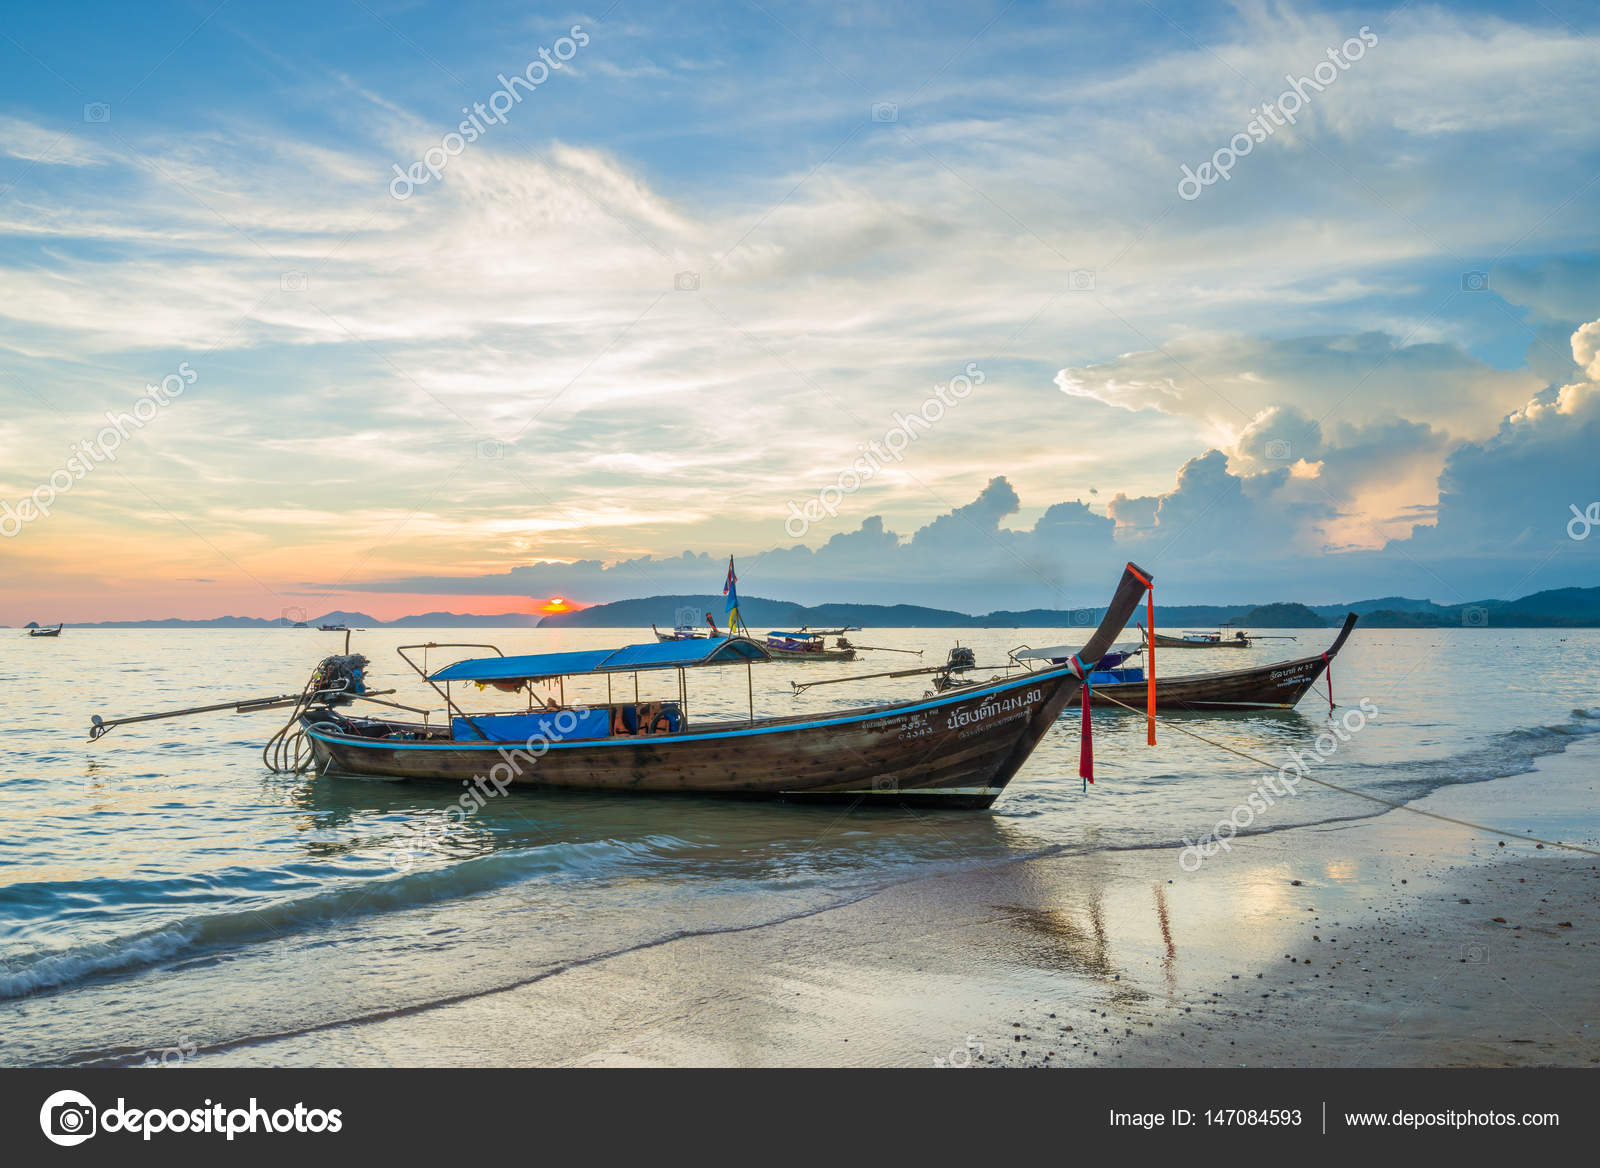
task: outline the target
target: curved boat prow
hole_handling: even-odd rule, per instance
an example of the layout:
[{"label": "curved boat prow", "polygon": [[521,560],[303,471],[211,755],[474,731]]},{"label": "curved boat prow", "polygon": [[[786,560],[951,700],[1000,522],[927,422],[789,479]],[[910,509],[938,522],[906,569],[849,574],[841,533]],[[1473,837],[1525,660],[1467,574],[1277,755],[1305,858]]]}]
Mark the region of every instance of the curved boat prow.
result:
[{"label": "curved boat prow", "polygon": [[1338,654],[1351,634],[1359,618],[1357,613],[1351,612],[1346,615],[1343,625],[1334,642],[1324,655],[1330,660]]},{"label": "curved boat prow", "polygon": [[1123,576],[1100,624],[1076,656],[1073,672],[1079,672],[1079,664],[1090,671],[1123,632],[1149,587],[1153,584],[1153,577],[1130,561],[1126,566]]},{"label": "curved boat prow", "polygon": [[[1067,668],[1071,676],[1081,679],[1087,676],[1124,630],[1153,582],[1153,577],[1133,563],[1129,562],[1101,622],[1082,649],[1070,659]],[[1078,693],[1078,686],[1063,674],[1055,674],[1061,679],[1030,720],[1026,729],[999,768],[991,782],[996,789],[1002,787],[1015,775],[1050,726]]]}]

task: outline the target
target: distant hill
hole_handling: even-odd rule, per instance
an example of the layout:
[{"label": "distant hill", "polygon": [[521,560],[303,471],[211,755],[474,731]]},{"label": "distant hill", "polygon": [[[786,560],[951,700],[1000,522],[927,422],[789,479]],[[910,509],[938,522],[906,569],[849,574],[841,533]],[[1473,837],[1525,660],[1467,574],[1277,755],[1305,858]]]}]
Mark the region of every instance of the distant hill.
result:
[{"label": "distant hill", "polygon": [[[827,604],[812,606],[757,597],[744,597],[740,603],[741,618],[748,627],[759,632],[814,627],[838,627],[869,624],[878,628],[919,627],[984,627],[990,621],[967,614],[913,605]],[[597,605],[575,612],[547,615],[538,627],[595,627],[648,628],[652,623],[664,630],[673,628],[680,609],[697,613],[694,623],[703,626],[705,614],[710,613],[721,628],[727,600],[719,595],[672,595],[620,601]]]},{"label": "distant hill", "polygon": [[[1265,604],[1156,606],[1157,628],[1192,627],[1317,628],[1340,624],[1348,611],[1359,613],[1364,627],[1383,628],[1430,627],[1565,627],[1600,626],[1600,588],[1569,588],[1538,593],[1512,601],[1486,601],[1446,606],[1422,599],[1387,597],[1344,604],[1308,606],[1293,601]],[[740,611],[747,625],[759,633],[769,629],[858,625],[867,628],[1032,628],[1093,626],[1102,618],[1104,608],[1001,610],[978,616],[955,611],[904,605],[829,604],[812,606],[760,598],[743,599]],[[602,627],[625,628],[671,627],[680,608],[695,611],[701,624],[709,611],[721,626],[726,601],[720,594],[651,597],[619,601],[543,618],[539,627]]]},{"label": "distant hill", "polygon": [[[537,627],[540,617],[528,613],[507,613],[487,615],[434,612],[403,617],[387,623],[362,612],[333,611],[319,616],[306,618],[305,624],[314,630],[321,624],[344,625],[351,628],[405,627],[434,628]],[[202,628],[256,628],[293,627],[296,622],[289,618],[224,617],[193,620],[170,618],[156,620],[89,622],[69,624],[70,628],[131,629],[136,628],[177,629]]]},{"label": "distant hill", "polygon": [[1327,627],[1329,622],[1304,604],[1280,602],[1257,607],[1249,611],[1243,619],[1232,623],[1240,625],[1267,628],[1312,628]]},{"label": "distant hill", "polygon": [[1427,600],[1391,596],[1381,598],[1362,600],[1346,604],[1322,605],[1310,606],[1315,613],[1333,623],[1342,621],[1346,614],[1353,611],[1364,618],[1370,613],[1386,612],[1401,613],[1441,613],[1446,608]]},{"label": "distant hill", "polygon": [[[134,621],[81,622],[68,624],[68,628],[105,628],[109,629],[126,628],[148,628],[171,629],[200,628],[263,628],[291,626],[294,622],[286,618],[271,618],[239,617],[231,616],[194,620],[174,618]],[[334,623],[343,623],[332,617],[322,618]]]},{"label": "distant hill", "polygon": [[1558,617],[1567,620],[1580,620],[1600,622],[1600,588],[1566,588],[1538,592],[1509,602],[1495,601],[1482,601],[1477,604],[1493,612],[1513,612],[1521,616],[1537,616]]},{"label": "distant hill", "polygon": [[537,614],[519,613],[503,613],[490,616],[437,611],[423,614],[407,616],[388,622],[364,621],[365,627],[461,628],[496,627],[533,628],[539,626],[540,618]]},{"label": "distant hill", "polygon": [[[1158,628],[1313,628],[1339,624],[1348,611],[1360,613],[1363,628],[1477,627],[1600,627],[1600,587],[1547,590],[1512,600],[1487,600],[1445,606],[1426,600],[1391,596],[1343,604],[1307,606],[1296,602],[1224,605],[1157,605],[1156,618]],[[740,602],[745,624],[757,633],[780,629],[858,626],[865,628],[1037,628],[1094,626],[1101,619],[1104,608],[1004,610],[978,615],[922,606],[836,603],[811,606],[752,596]],[[709,611],[722,626],[726,599],[719,594],[658,596],[618,601],[541,618],[533,613],[467,614],[439,611],[381,621],[363,612],[334,611],[306,619],[306,625],[340,624],[355,628],[610,628],[647,629],[653,623],[664,630],[672,627],[680,610],[695,613],[697,626]],[[293,626],[293,619],[225,616],[199,620],[169,619],[69,623],[70,628],[265,628]]]}]

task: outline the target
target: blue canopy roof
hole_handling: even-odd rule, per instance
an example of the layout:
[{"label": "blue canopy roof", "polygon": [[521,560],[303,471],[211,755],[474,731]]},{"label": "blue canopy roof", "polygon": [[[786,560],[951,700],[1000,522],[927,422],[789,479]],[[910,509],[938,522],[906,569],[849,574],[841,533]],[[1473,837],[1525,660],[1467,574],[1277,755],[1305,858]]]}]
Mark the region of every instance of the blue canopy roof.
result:
[{"label": "blue canopy roof", "polygon": [[719,637],[638,644],[607,650],[586,650],[505,657],[478,658],[456,662],[429,675],[431,681],[502,681],[531,680],[564,676],[724,664],[771,659],[764,647],[744,637]]},{"label": "blue canopy roof", "polygon": [[769,631],[766,635],[769,637],[798,639],[805,640],[822,638],[823,634],[798,631],[794,632],[774,631]]}]

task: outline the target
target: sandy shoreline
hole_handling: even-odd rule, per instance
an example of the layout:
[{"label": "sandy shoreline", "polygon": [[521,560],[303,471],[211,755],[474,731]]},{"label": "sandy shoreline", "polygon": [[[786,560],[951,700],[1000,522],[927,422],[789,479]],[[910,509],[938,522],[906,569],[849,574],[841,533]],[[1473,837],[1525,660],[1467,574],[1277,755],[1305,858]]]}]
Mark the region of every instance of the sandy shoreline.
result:
[{"label": "sandy shoreline", "polygon": [[[897,885],[858,902],[793,921],[737,932],[687,937],[572,969],[535,984],[381,1022],[348,1026],[199,1056],[200,1065],[792,1065],[1155,1066],[1600,1065],[1600,859],[1496,838],[1402,812],[1243,838],[1193,874],[1181,871],[1178,848],[1052,856]],[[1527,774],[1436,791],[1418,806],[1538,836],[1600,847],[1600,743],[1580,742]]]}]

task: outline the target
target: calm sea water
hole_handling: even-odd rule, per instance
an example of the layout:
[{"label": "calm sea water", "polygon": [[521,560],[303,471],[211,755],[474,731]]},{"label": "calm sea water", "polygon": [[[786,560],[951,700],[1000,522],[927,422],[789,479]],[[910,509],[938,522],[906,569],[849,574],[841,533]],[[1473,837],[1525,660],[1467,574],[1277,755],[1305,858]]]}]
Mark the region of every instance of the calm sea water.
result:
[{"label": "calm sea water", "polygon": [[[686,931],[740,928],[852,900],[899,880],[1041,853],[1166,846],[1207,833],[1250,792],[1265,770],[1164,729],[1158,748],[1146,747],[1142,718],[1096,713],[1097,783],[1085,795],[1077,777],[1077,712],[1068,711],[994,808],[984,812],[875,811],[692,799],[514,793],[492,801],[458,830],[438,832],[456,790],[448,786],[269,774],[259,751],[285,715],[219,713],[123,728],[94,745],[85,741],[90,714],[124,715],[298,690],[318,658],[341,649],[344,637],[310,630],[68,631],[56,641],[0,629],[0,698],[8,715],[0,793],[0,1065],[142,1061],[148,1052],[213,1048],[480,993]],[[1534,759],[1600,730],[1600,630],[1358,630],[1333,670],[1342,709],[1368,699],[1379,712],[1316,768],[1318,777],[1394,799],[1528,770]],[[608,646],[639,638],[618,630],[357,632],[353,647],[372,659],[371,682],[413,705],[438,704],[392,652],[396,645],[431,639],[494,642],[510,653]],[[922,694],[924,678],[824,687],[795,698],[788,681],[915,666],[916,658],[869,652],[855,663],[757,666],[757,713],[815,711]],[[1326,699],[1313,691],[1295,712],[1183,717],[1183,724],[1272,760],[1314,750],[1328,723]],[[1063,630],[868,630],[859,642],[924,650],[931,665],[959,638],[985,663],[1004,661],[1007,648],[1081,640]],[[1264,642],[1251,651],[1165,651],[1161,672],[1199,672],[1321,651],[1333,633],[1299,631],[1299,643]],[[1310,786],[1256,821],[1254,832],[1374,813],[1372,804]],[[744,668],[691,675],[690,716],[744,715],[748,695]],[[675,696],[676,676],[661,674],[655,696]],[[603,697],[603,687],[568,689],[568,698]]]}]

